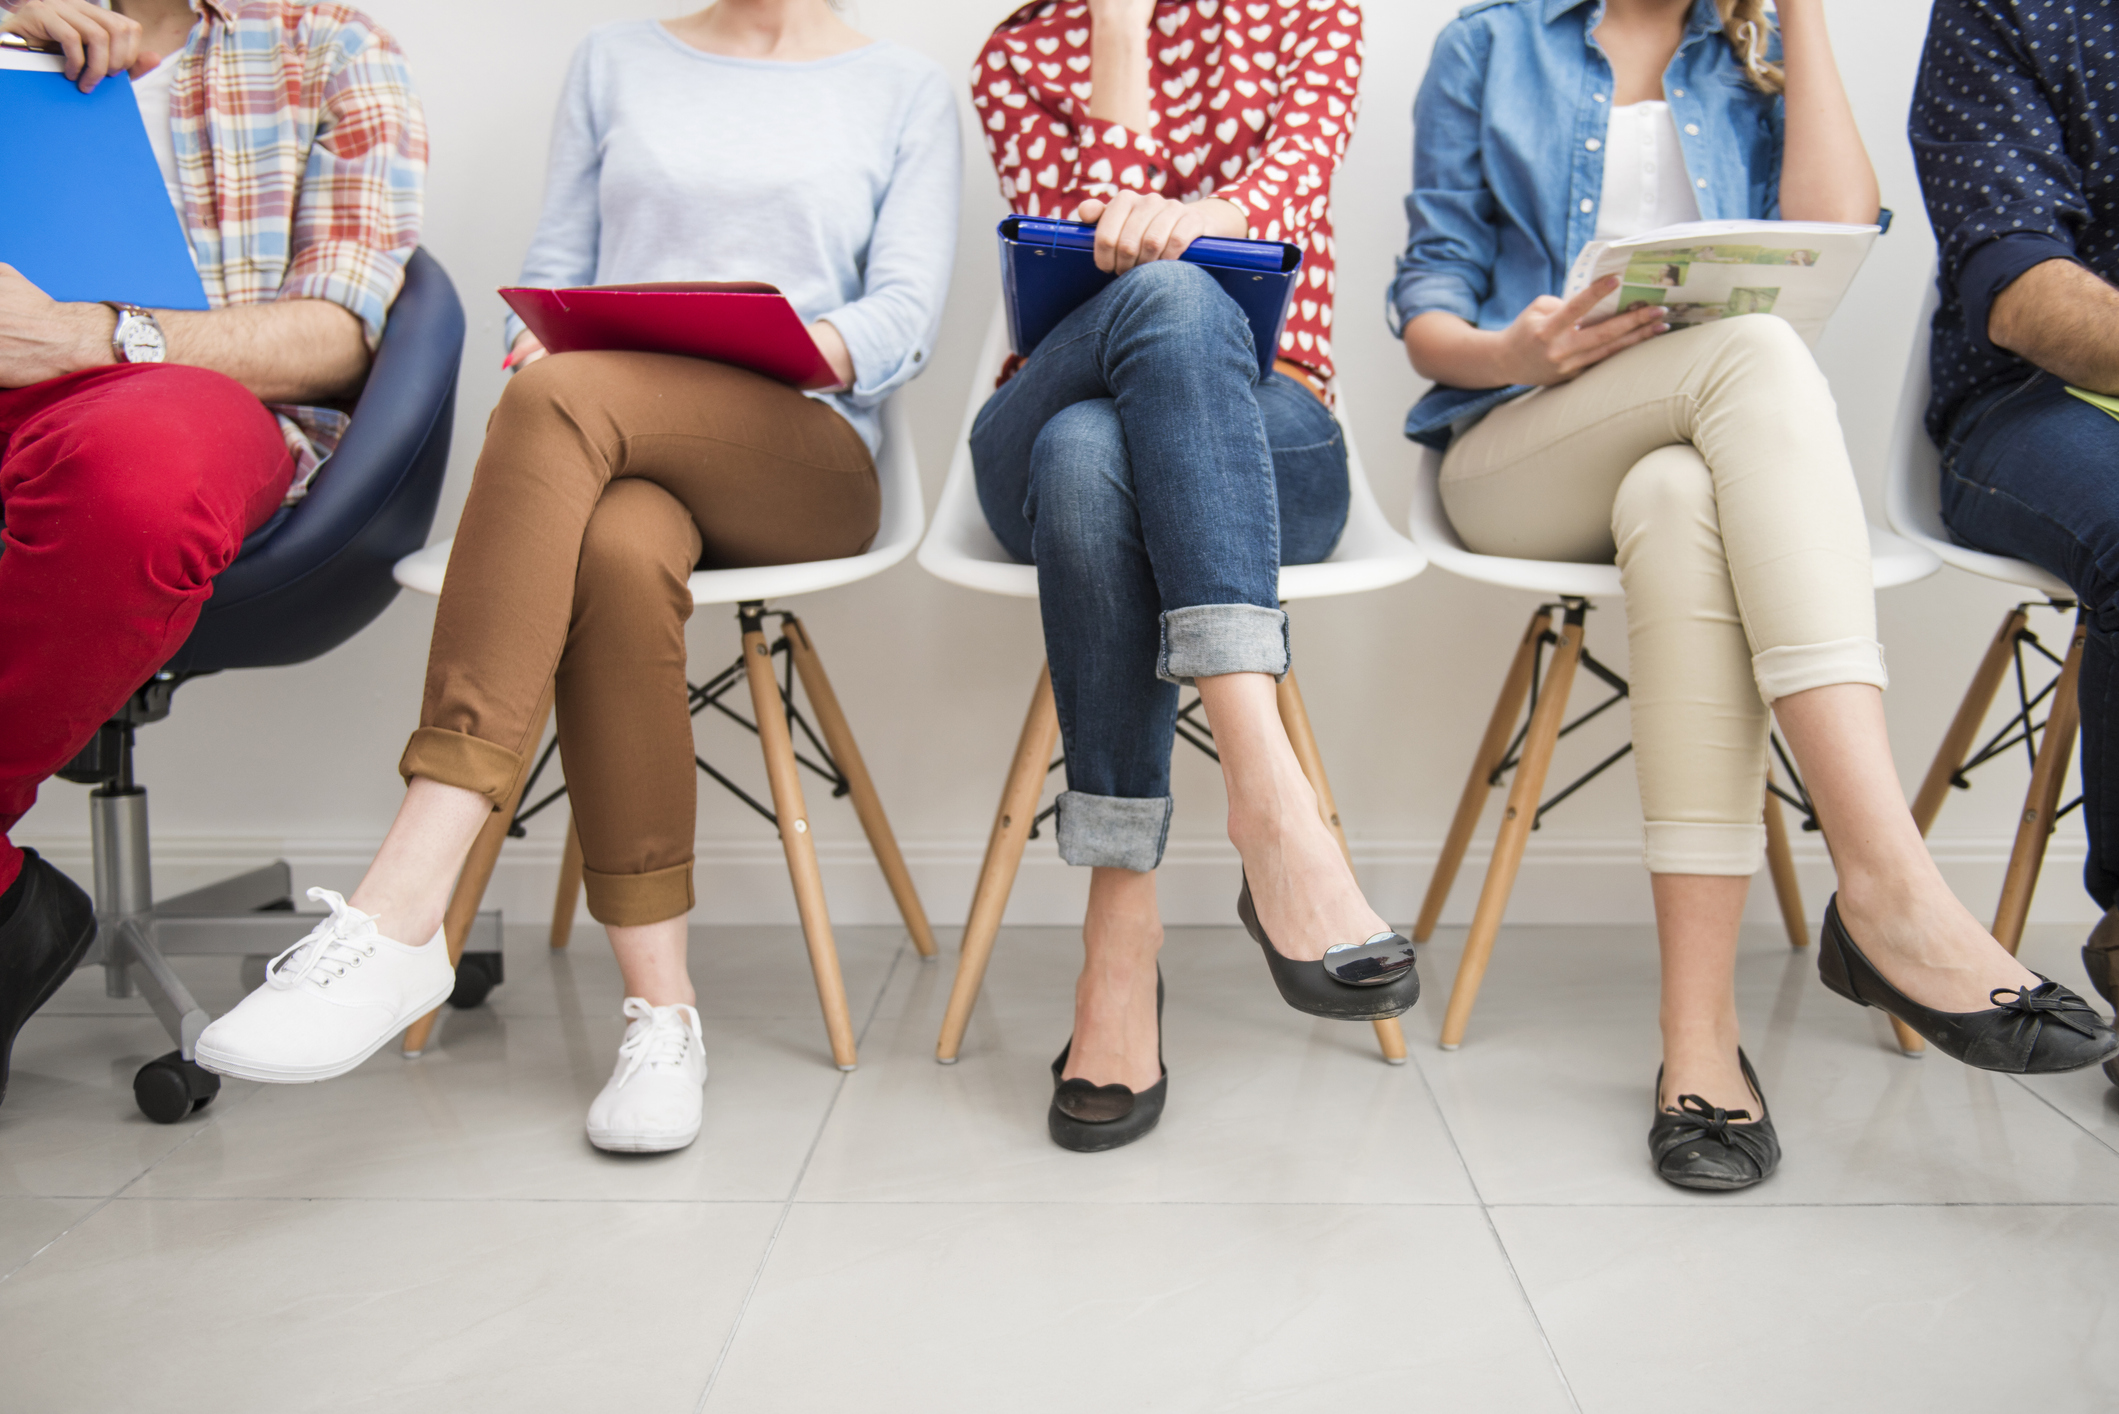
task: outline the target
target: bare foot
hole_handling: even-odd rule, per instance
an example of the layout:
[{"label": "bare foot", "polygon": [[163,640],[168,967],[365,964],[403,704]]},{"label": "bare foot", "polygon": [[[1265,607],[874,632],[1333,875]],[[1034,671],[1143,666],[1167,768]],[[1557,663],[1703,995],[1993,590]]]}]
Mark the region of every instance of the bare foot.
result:
[{"label": "bare foot", "polygon": [[1894,888],[1842,879],[1837,902],[1843,924],[1860,949],[1892,985],[1919,1004],[1943,1012],[1975,1012],[1993,1008],[1993,990],[2037,987],[2039,979],[2004,949],[1950,892],[1938,876],[1909,887]]},{"label": "bare foot", "polygon": [[1085,964],[1077,983],[1073,1036],[1063,1079],[1083,1079],[1097,1085],[1120,1084],[1138,1093],[1151,1088],[1161,1079],[1160,1036],[1156,1005],[1157,957],[1164,935],[1154,908],[1152,880],[1143,892],[1124,871],[1098,869],[1092,882],[1091,905],[1084,926]]},{"label": "bare foot", "polygon": [[1662,1090],[1657,1097],[1658,1109],[1677,1110],[1680,1095],[1696,1095],[1709,1106],[1730,1112],[1745,1111],[1748,1119],[1739,1122],[1755,1122],[1763,1116],[1763,1102],[1746,1081],[1740,1068],[1736,1041],[1733,1032],[1726,1038],[1717,1035],[1665,1036]]},{"label": "bare foot", "polygon": [[1299,774],[1279,784],[1270,808],[1230,813],[1229,834],[1240,854],[1259,920],[1277,951],[1294,960],[1320,960],[1333,945],[1360,943],[1391,927],[1371,908],[1329,829],[1319,815],[1314,792]]}]

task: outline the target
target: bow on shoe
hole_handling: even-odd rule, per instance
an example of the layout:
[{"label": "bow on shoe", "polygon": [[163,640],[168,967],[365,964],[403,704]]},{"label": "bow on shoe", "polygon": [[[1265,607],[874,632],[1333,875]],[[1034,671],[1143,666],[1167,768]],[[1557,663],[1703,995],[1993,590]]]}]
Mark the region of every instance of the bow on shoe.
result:
[{"label": "bow on shoe", "polygon": [[2017,1014],[2019,1026],[2049,1018],[2088,1038],[2096,1038],[2099,1016],[2080,996],[2041,975],[2041,984],[2033,989],[1997,988],[1989,994],[1998,1009]]},{"label": "bow on shoe", "polygon": [[1749,1110],[1726,1110],[1720,1107],[1710,1107],[1700,1095],[1685,1094],[1678,1097],[1677,1110],[1693,1122],[1688,1128],[1696,1132],[1683,1132],[1683,1142],[1689,1142],[1703,1137],[1712,1138],[1726,1145],[1732,1143],[1731,1120],[1750,1120]]},{"label": "bow on shoe", "polygon": [[274,957],[267,967],[267,984],[278,990],[291,989],[309,977],[326,986],[375,954],[374,917],[350,906],[339,893],[314,886],[306,892],[309,900],[326,903],[331,915],[298,942]]}]

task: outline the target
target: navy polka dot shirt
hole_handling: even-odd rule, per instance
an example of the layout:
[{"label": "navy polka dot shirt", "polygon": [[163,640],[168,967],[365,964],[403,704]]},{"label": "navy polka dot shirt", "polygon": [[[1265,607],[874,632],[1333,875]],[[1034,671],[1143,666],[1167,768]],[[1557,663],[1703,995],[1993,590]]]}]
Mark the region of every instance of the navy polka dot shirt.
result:
[{"label": "navy polka dot shirt", "polygon": [[1944,440],[1956,411],[1977,395],[2030,374],[2031,365],[1986,340],[1990,303],[2012,280],[2035,265],[2058,257],[2076,261],[2108,280],[2119,282],[2119,132],[2119,4],[2082,0],[1939,0],[1934,4],[1909,126],[1924,197],[1940,248],[1940,306],[1934,319],[1931,358],[1933,391],[1927,417],[1930,435]]}]

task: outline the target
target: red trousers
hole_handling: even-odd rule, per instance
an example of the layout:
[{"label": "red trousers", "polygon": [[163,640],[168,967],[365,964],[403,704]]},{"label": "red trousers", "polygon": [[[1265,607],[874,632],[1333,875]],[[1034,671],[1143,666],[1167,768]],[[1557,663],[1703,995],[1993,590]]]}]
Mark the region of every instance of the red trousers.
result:
[{"label": "red trousers", "polygon": [[6,835],[34,803],[39,784],[75,755],[108,717],[185,643],[218,573],[233,561],[245,536],[269,518],[284,496],[295,468],[275,419],[254,396],[226,376],[189,366],[141,365],[97,369],[17,389],[0,389],[0,891],[19,875],[22,856]]}]

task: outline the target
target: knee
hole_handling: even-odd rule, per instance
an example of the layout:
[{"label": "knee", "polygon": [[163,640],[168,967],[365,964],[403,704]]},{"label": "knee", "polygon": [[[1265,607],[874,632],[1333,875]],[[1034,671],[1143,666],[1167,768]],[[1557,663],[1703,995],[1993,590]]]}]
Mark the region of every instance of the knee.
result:
[{"label": "knee", "polygon": [[[1753,314],[1722,320],[1711,326],[1710,336],[1719,355],[1743,374],[1753,377],[1771,373],[1815,381],[1821,388],[1825,382],[1811,349],[1788,321],[1768,315]],[[1741,381],[1735,389],[1741,396],[1746,390]],[[1756,397],[1758,389],[1752,388],[1748,391]]]},{"label": "knee", "polygon": [[1692,445],[1680,443],[1658,449],[1639,460],[1622,480],[1613,503],[1611,529],[1623,560],[1630,542],[1637,544],[1674,528],[1717,524],[1717,510],[1712,476],[1702,457]]},{"label": "knee", "polygon": [[575,390],[579,388],[595,353],[547,354],[522,367],[509,377],[493,413],[494,427],[541,423],[558,416],[563,417]]},{"label": "knee", "polygon": [[1100,399],[1069,405],[1047,421],[1032,448],[1029,500],[1024,509],[1038,539],[1045,543],[1094,542],[1112,535],[1114,521],[1131,515],[1130,469],[1123,434],[1113,401]]},{"label": "knee", "polygon": [[1249,326],[1241,310],[1206,270],[1196,264],[1171,260],[1160,260],[1141,265],[1119,278],[1118,286],[1123,296],[1124,317],[1141,321],[1159,332],[1224,328],[1233,331],[1241,329],[1247,339]]}]

